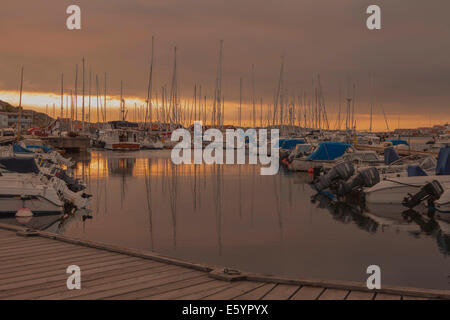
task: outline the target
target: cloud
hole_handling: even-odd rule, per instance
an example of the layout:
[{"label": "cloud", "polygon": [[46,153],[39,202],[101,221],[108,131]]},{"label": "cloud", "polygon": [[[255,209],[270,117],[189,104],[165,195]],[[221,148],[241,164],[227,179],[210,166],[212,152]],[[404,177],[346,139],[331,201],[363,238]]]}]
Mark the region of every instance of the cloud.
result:
[{"label": "cloud", "polygon": [[[124,80],[125,94],[144,97],[146,93],[152,34],[156,37],[155,76],[154,89],[170,83],[173,65],[173,47],[177,44],[179,85],[181,94],[187,97],[192,96],[194,83],[202,84],[205,93],[212,96],[217,67],[219,38],[224,40],[223,92],[226,100],[237,100],[239,95],[239,77],[244,77],[244,100],[249,101],[251,64],[255,64],[257,97],[262,96],[266,104],[271,102],[278,78],[281,56],[286,56],[285,83],[289,96],[305,92],[311,97],[311,77],[320,73],[329,110],[336,110],[339,87],[345,93],[348,77],[356,84],[358,111],[367,113],[371,92],[369,88],[369,73],[375,78],[374,101],[393,113],[421,114],[424,110],[442,115],[442,119],[448,120],[448,109],[450,81],[450,44],[447,40],[450,35],[450,21],[446,16],[450,6],[450,1],[436,0],[431,3],[423,1],[313,0],[154,0],[81,0],[77,1],[43,0],[34,2],[10,1],[2,4],[2,17],[0,21],[0,81],[3,90],[15,90],[18,86],[18,73],[21,65],[25,66],[25,90],[59,92],[59,75],[64,71],[67,86],[74,86],[75,63],[81,65],[81,57],[85,56],[88,65],[94,74],[108,72],[108,90],[111,95],[119,93],[120,80]],[[368,31],[365,26],[365,10],[369,4],[379,4],[382,10],[382,31]],[[82,11],[82,31],[65,30],[66,6],[77,3]]]}]

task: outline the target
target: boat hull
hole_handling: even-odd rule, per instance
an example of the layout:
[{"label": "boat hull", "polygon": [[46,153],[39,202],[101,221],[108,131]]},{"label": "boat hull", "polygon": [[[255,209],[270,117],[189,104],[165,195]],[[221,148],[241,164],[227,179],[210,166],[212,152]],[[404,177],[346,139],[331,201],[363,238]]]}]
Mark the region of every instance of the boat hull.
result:
[{"label": "boat hull", "polygon": [[381,181],[376,185],[365,190],[365,201],[369,204],[401,204],[404,199],[409,194],[414,194],[418,192],[422,186],[429,182],[436,180],[440,182],[443,186],[445,190],[450,187],[450,176],[422,176],[418,177],[403,177]]},{"label": "boat hull", "polygon": [[321,166],[327,169],[331,168],[335,165],[335,161],[317,161],[301,159],[294,159],[290,164],[288,167],[291,171],[299,171],[306,172],[311,168],[317,167]]},{"label": "boat hull", "polygon": [[43,198],[38,196],[34,197],[28,197],[27,199],[23,199],[19,196],[15,195],[0,195],[0,214],[5,215],[13,215],[21,208],[27,208],[31,210],[34,215],[57,215],[62,213],[64,208],[47,200]]},{"label": "boat hull", "polygon": [[105,149],[110,150],[117,150],[130,151],[139,150],[140,148],[140,144],[138,143],[134,143],[123,142],[119,143],[106,143],[105,145]]}]

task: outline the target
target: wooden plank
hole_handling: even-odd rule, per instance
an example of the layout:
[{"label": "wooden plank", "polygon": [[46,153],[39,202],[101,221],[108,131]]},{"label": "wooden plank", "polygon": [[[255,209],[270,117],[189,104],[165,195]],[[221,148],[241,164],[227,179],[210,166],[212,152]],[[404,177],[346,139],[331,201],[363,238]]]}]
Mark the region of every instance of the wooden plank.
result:
[{"label": "wooden plank", "polygon": [[16,246],[22,244],[47,243],[48,243],[50,239],[47,239],[37,236],[26,237],[22,236],[18,236],[14,234],[11,234],[10,237],[6,238],[0,240],[0,248],[8,247],[9,246]]},{"label": "wooden plank", "polygon": [[63,243],[57,242],[51,242],[41,239],[36,239],[40,241],[22,240],[21,242],[15,243],[9,243],[7,244],[1,243],[0,248],[0,253],[2,257],[8,254],[9,253],[24,252],[36,250],[34,249],[39,248],[45,248],[49,246],[61,245],[65,245]]},{"label": "wooden plank", "polygon": [[430,300],[427,298],[419,297],[411,296],[403,296],[402,299],[405,300]]},{"label": "wooden plank", "polygon": [[15,234],[11,233],[7,232],[9,233],[1,233],[0,236],[0,241],[2,241],[6,239],[13,239],[18,237]]},{"label": "wooden plank", "polygon": [[[0,238],[0,246],[15,243],[17,243],[26,238],[24,237],[20,237],[14,234],[12,234],[8,237],[2,238]],[[38,239],[42,239],[38,237],[28,237],[25,239],[29,240]]]},{"label": "wooden plank", "polygon": [[[33,284],[31,285],[9,290],[0,294],[0,299],[4,298],[8,299],[14,297],[14,299],[23,299],[26,297],[33,298],[37,298],[41,297],[62,291],[67,291],[67,288],[65,284],[64,278],[60,277],[58,280],[52,279],[45,283]],[[107,279],[109,282],[109,275],[113,272],[120,272],[120,274],[124,274],[130,268],[142,265],[142,261],[137,261],[133,262],[124,262],[126,263],[112,265],[105,267],[83,270],[82,275],[82,286],[90,280],[96,280],[100,281],[103,276],[104,276],[103,280]],[[65,279],[67,279],[67,275],[65,275]]]},{"label": "wooden plank", "polygon": [[27,275],[30,274],[36,275],[38,273],[43,273],[58,270],[58,271],[65,270],[70,265],[85,265],[89,263],[94,263],[104,261],[108,261],[115,257],[123,257],[123,255],[115,254],[107,252],[100,252],[95,255],[90,255],[92,256],[78,258],[74,257],[70,257],[63,262],[47,264],[39,267],[35,266],[20,270],[15,270],[3,273],[4,271],[2,268],[2,273],[0,273],[0,285],[4,279],[9,279]]},{"label": "wooden plank", "polygon": [[320,295],[319,300],[344,300],[349,293],[349,291],[348,290],[334,289],[328,289],[328,288]]},{"label": "wooden plank", "polygon": [[177,298],[176,300],[197,300],[202,299],[206,297],[224,290],[234,285],[230,282],[226,282],[225,286],[211,288],[206,290],[193,293],[185,295],[182,296]]},{"label": "wooden plank", "polygon": [[257,300],[261,299],[278,284],[272,283],[267,283],[262,286],[246,293],[236,297],[235,299],[238,300]]},{"label": "wooden plank", "polygon": [[383,293],[377,293],[375,297],[375,300],[401,300],[401,296],[400,295],[396,295]]},{"label": "wooden plank", "polygon": [[144,300],[173,300],[178,298],[184,295],[189,294],[201,292],[214,288],[220,288],[226,286],[227,284],[226,282],[213,279],[204,274],[203,276],[185,281],[182,281],[159,287],[158,288],[161,293],[156,294],[152,294],[141,299]]},{"label": "wooden plank", "polygon": [[[99,285],[149,274],[149,272],[154,272],[168,266],[155,262],[142,260],[139,260],[132,263],[127,263],[119,265],[114,269],[110,268],[110,271],[99,271],[95,273],[86,274],[82,273],[82,289],[98,286]],[[23,290],[15,295],[8,296],[8,299],[35,299],[54,294],[67,291],[66,285],[64,281],[55,281],[46,283],[43,285],[31,287],[26,291]]]},{"label": "wooden plank", "polygon": [[34,257],[24,257],[21,259],[15,259],[7,263],[1,263],[0,266],[2,270],[13,268],[22,267],[27,267],[37,265],[44,262],[53,262],[66,259],[71,257],[75,257],[81,255],[87,255],[98,254],[98,251],[92,249],[80,247],[75,249],[66,251],[66,252],[55,255],[48,255],[50,256],[45,255]]},{"label": "wooden plank", "polygon": [[373,292],[357,291],[351,291],[349,295],[347,296],[346,300],[373,300],[375,294]]},{"label": "wooden plank", "polygon": [[44,260],[40,258],[34,259],[29,259],[25,261],[19,262],[13,260],[13,263],[9,264],[0,264],[1,272],[11,272],[43,267],[43,266],[59,264],[60,263],[69,261],[74,258],[78,259],[83,257],[95,259],[95,257],[101,254],[112,254],[107,252],[103,253],[102,251],[101,253],[94,251],[87,251],[83,249],[72,251],[68,251],[67,254],[50,257]]},{"label": "wooden plank", "polygon": [[[27,253],[25,257],[35,257],[41,255],[53,255],[56,253],[67,252],[67,250],[72,248],[65,247],[63,244],[63,246],[55,245],[54,247],[50,247],[40,250],[42,249],[37,249],[31,253]],[[0,264],[4,262],[7,262],[17,258],[18,259],[23,258],[25,255],[20,253],[16,254],[7,256],[2,256],[0,259]]]},{"label": "wooden plank", "polygon": [[[2,279],[0,279],[0,288],[8,283],[24,281],[32,279],[43,278],[53,275],[56,275],[61,273],[65,273],[68,266],[73,264],[69,262],[56,269],[48,269],[40,270],[36,272],[31,272],[31,273],[27,271],[18,273]],[[96,259],[89,259],[79,263],[81,270],[87,266],[93,264],[95,265],[100,263],[107,264],[113,264],[117,262],[130,261],[135,261],[134,258],[120,255],[115,255],[107,254],[106,256],[100,257]]]},{"label": "wooden plank", "polygon": [[265,284],[260,282],[255,282],[241,281],[243,282],[238,282],[234,285],[224,290],[208,296],[204,297],[205,300],[230,300],[236,297],[246,293],[250,291],[263,285]]},{"label": "wooden plank", "polygon": [[106,284],[92,287],[86,289],[60,293],[42,297],[45,299],[88,299],[97,299],[109,297],[150,287],[157,284],[170,282],[173,279],[177,279],[180,277],[187,277],[186,273],[194,273],[198,276],[198,272],[193,271],[186,269],[173,268],[173,269],[148,274],[148,275],[125,280],[107,283]]},{"label": "wooden plank", "polygon": [[158,274],[151,274],[141,277],[146,280],[136,281],[136,278],[126,280],[126,284],[122,283],[117,286],[103,290],[95,292],[77,297],[72,297],[69,299],[115,299],[119,299],[136,300],[133,295],[137,294],[141,294],[143,289],[151,289],[167,284],[176,283],[194,278],[204,277],[204,275],[196,271],[189,270],[187,269],[182,271],[174,269]]},{"label": "wooden plank", "polygon": [[279,284],[276,286],[261,299],[263,300],[288,300],[299,288],[299,286],[293,285]]},{"label": "wooden plank", "polygon": [[321,287],[302,286],[291,298],[291,300],[316,300],[321,294],[325,289]]},{"label": "wooden plank", "polygon": [[[49,281],[61,279],[67,279],[67,275],[63,269],[59,272],[53,272],[48,274],[44,276],[38,274],[34,277],[25,277],[28,279],[16,279],[16,281],[2,285],[0,285],[0,291],[4,291],[12,289],[26,286],[30,286],[36,284],[40,284],[45,283]],[[92,268],[104,268],[111,264],[111,261],[106,261],[108,262],[95,263],[90,266]],[[113,263],[119,263],[129,261],[129,257],[120,257],[115,259]],[[79,266],[83,270],[90,270],[85,266]]]}]

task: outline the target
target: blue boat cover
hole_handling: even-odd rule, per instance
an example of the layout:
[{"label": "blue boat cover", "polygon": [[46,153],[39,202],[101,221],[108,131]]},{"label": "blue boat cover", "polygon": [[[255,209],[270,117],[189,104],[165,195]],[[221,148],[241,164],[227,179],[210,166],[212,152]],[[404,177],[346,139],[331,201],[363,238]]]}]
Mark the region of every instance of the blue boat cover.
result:
[{"label": "blue boat cover", "polygon": [[6,170],[19,173],[39,173],[39,170],[35,162],[34,158],[19,158],[9,157],[7,158],[0,158],[0,165],[6,169]]},{"label": "blue boat cover", "polygon": [[389,147],[384,149],[384,162],[387,166],[388,165],[399,159],[401,159],[396,151],[396,150],[391,147]]},{"label": "blue boat cover", "polygon": [[29,150],[25,148],[24,148],[18,144],[14,144],[13,147],[13,152],[16,153],[27,154],[34,153],[34,152]]},{"label": "blue boat cover", "polygon": [[388,140],[388,142],[393,142],[391,143],[395,146],[398,145],[403,144],[408,146],[409,145],[407,141],[399,139],[391,139],[393,140]]},{"label": "blue boat cover", "polygon": [[409,165],[407,170],[408,174],[408,177],[419,176],[427,176],[427,174],[420,166],[416,165]]},{"label": "blue boat cover", "polygon": [[438,157],[436,171],[436,175],[450,175],[450,147],[446,145],[446,147],[441,148]]},{"label": "blue boat cover", "polygon": [[42,149],[45,153],[49,153],[47,152],[51,151],[51,148],[46,146],[47,145],[26,145],[26,148],[29,149]]},{"label": "blue boat cover", "polygon": [[305,144],[305,141],[302,139],[279,139],[279,143],[280,149],[291,150],[295,148],[297,144]]},{"label": "blue boat cover", "polygon": [[305,159],[310,160],[318,161],[329,160],[334,160],[339,157],[342,156],[351,145],[346,143],[338,142],[321,142],[316,150]]}]

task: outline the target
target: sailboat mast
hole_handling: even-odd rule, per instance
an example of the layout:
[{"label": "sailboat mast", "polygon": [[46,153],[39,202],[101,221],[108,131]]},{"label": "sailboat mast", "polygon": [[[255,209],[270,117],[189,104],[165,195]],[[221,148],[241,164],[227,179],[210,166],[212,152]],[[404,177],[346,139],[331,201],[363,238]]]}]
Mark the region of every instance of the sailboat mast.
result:
[{"label": "sailboat mast", "polygon": [[85,130],[85,59],[83,56],[82,61],[82,131],[84,134]]},{"label": "sailboat mast", "polygon": [[99,103],[99,83],[98,76],[96,73],[96,98],[97,114],[97,121],[99,124],[100,120]]},{"label": "sailboat mast", "polygon": [[21,125],[22,107],[22,101],[23,83],[23,71],[24,69],[22,65],[21,72],[20,89],[19,104],[18,109],[19,107],[18,114],[18,118],[17,129],[18,133],[17,135],[19,139],[20,137],[21,129]]},{"label": "sailboat mast", "polygon": [[240,90],[239,107],[239,127],[242,127],[242,77],[240,77]]},{"label": "sailboat mast", "polygon": [[124,121],[124,117],[123,102],[123,83],[121,79],[120,95],[120,111],[122,119],[122,121]]},{"label": "sailboat mast", "polygon": [[104,78],[104,117],[103,122],[106,122],[107,113],[106,100],[106,96],[107,80],[107,75],[105,71]]},{"label": "sailboat mast", "polygon": [[88,123],[92,122],[91,121],[91,86],[92,74],[91,65],[89,68],[89,74],[88,91],[89,98],[88,103]]},{"label": "sailboat mast", "polygon": [[61,120],[64,116],[63,104],[64,92],[63,90],[64,86],[64,75],[62,72],[61,77],[61,93],[60,97],[61,99],[60,106],[61,110],[60,110],[61,112],[61,116],[60,114]]},{"label": "sailboat mast", "polygon": [[75,82],[75,89],[74,93],[75,99],[75,120],[77,120],[77,91],[78,75],[78,64],[76,64]]},{"label": "sailboat mast", "polygon": [[[150,130],[151,132],[152,114],[152,75],[153,71],[154,51],[154,36],[152,36],[152,40],[151,59],[148,84],[147,97],[147,109],[148,117],[150,124]],[[147,122],[147,116],[144,121]]]},{"label": "sailboat mast", "polygon": [[252,116],[253,128],[257,127],[256,126],[256,117],[255,92],[255,69],[253,63],[252,66]]},{"label": "sailboat mast", "polygon": [[371,75],[370,80],[371,97],[370,108],[370,132],[372,132],[372,128],[373,114],[373,78]]}]

